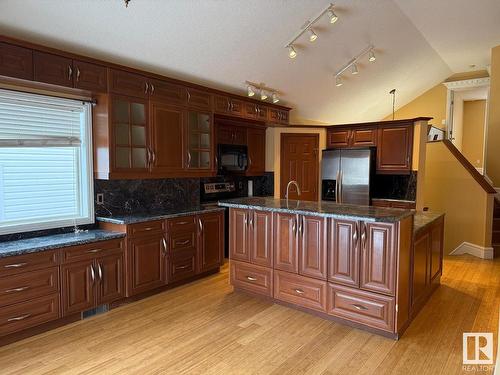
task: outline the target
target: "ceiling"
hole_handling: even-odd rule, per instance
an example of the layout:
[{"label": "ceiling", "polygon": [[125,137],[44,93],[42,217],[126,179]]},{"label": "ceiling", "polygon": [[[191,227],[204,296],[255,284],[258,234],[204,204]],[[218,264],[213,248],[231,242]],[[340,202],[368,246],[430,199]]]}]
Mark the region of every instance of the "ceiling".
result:
[{"label": "ceiling", "polygon": [[[500,1],[482,0],[480,9],[475,9],[468,0],[340,0],[335,3],[339,21],[332,26],[325,15],[314,28],[320,37],[311,44],[304,35],[299,41],[297,58],[290,60],[284,46],[310,17],[314,16],[330,3],[324,0],[131,0],[127,9],[122,0],[1,0],[0,33],[127,65],[241,94],[245,93],[245,80],[264,83],[283,92],[282,103],[293,107],[292,123],[322,122],[331,124],[380,120],[392,111],[391,88],[397,88],[397,107],[402,106],[455,72],[470,70],[469,64],[476,64],[478,70],[488,63],[490,47],[500,44],[500,22],[493,22],[499,18]],[[359,65],[358,76],[347,75],[342,87],[335,87],[334,73],[371,42],[375,47],[377,62],[369,63],[366,58]]]}]

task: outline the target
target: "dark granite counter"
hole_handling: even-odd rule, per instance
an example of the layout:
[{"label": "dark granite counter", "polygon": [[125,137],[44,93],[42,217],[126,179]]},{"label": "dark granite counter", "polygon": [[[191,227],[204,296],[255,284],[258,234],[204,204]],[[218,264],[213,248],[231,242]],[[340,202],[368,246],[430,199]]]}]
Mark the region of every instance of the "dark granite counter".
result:
[{"label": "dark granite counter", "polygon": [[290,213],[339,218],[351,219],[378,222],[396,222],[414,214],[414,212],[410,210],[383,208],[368,206],[363,206],[344,204],[339,204],[325,201],[315,202],[288,200],[269,198],[255,198],[243,198],[227,200],[218,203],[222,207],[252,209]]},{"label": "dark granite counter", "polygon": [[137,213],[133,213],[122,215],[115,215],[107,217],[101,216],[96,217],[96,220],[100,222],[104,222],[116,224],[130,224],[165,219],[204,213],[211,212],[223,211],[225,208],[214,206],[198,206],[185,209],[165,210],[157,212]]},{"label": "dark granite counter", "polygon": [[427,212],[417,211],[419,212],[415,212],[414,219],[414,236],[416,235],[423,230],[429,225],[431,224],[440,218],[445,215],[442,213]]},{"label": "dark granite counter", "polygon": [[60,248],[64,247],[84,244],[125,237],[125,233],[115,232],[100,230],[90,230],[77,233],[71,233],[51,235],[26,239],[4,242],[0,242],[0,258],[11,256],[37,252]]}]

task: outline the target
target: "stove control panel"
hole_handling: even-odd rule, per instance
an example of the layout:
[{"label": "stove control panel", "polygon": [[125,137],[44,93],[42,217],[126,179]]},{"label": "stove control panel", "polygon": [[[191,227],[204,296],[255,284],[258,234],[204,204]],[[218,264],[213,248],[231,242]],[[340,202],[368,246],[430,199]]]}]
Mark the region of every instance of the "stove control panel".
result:
[{"label": "stove control panel", "polygon": [[204,186],[204,190],[205,194],[221,193],[230,192],[234,192],[235,190],[235,183],[233,182],[222,182],[220,183],[205,183]]}]

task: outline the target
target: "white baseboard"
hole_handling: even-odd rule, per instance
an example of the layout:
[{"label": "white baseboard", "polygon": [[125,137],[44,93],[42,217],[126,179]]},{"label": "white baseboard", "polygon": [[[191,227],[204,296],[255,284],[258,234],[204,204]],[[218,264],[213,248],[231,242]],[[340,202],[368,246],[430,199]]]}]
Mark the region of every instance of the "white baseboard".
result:
[{"label": "white baseboard", "polygon": [[494,255],[492,247],[483,247],[475,244],[464,242],[451,252],[450,255],[457,255],[468,254],[484,259],[493,259],[493,255]]}]

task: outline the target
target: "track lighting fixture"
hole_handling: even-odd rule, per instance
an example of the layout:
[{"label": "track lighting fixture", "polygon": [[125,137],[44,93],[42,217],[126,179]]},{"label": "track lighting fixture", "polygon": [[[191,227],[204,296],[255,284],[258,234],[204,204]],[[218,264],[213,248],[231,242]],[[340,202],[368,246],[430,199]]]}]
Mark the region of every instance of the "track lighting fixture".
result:
[{"label": "track lighting fixture", "polygon": [[273,92],[272,95],[272,101],[274,104],[278,103],[280,99],[279,98],[276,92]]},{"label": "track lighting fixture", "polygon": [[264,90],[262,89],[261,88],[260,95],[261,100],[263,100],[263,101],[267,99],[268,97],[268,96]]},{"label": "track lighting fixture", "polygon": [[253,97],[255,95],[255,91],[253,90],[252,86],[248,85],[247,88],[247,94],[249,97]]},{"label": "track lighting fixture", "polygon": [[354,57],[345,65],[339,70],[335,73],[336,79],[336,86],[338,87],[342,85],[341,75],[347,70],[351,68],[351,74],[356,75],[359,73],[357,64],[360,59],[368,53],[369,55],[368,61],[373,62],[376,60],[374,52],[374,45],[369,45],[357,55]]},{"label": "track lighting fixture", "polygon": [[318,36],[314,31],[313,29],[309,29],[310,36],[309,37],[310,42],[314,42],[318,37]]},{"label": "track lighting fixture", "polygon": [[289,50],[289,57],[293,59],[297,56],[297,52],[294,48],[294,44],[304,33],[308,32],[309,36],[309,41],[314,42],[318,37],[317,33],[311,27],[322,17],[327,13],[331,24],[335,23],[338,19],[338,17],[335,13],[333,9],[334,5],[330,3],[326,8],[321,11],[318,15],[311,20],[306,21],[299,32],[284,46]]}]

